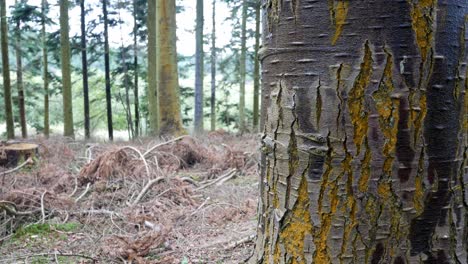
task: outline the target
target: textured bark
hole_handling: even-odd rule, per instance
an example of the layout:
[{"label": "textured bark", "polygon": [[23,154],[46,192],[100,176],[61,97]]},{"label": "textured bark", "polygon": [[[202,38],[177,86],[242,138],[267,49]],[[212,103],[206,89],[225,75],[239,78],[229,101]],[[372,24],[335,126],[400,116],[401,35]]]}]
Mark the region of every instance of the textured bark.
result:
[{"label": "textured bark", "polygon": [[110,141],[114,140],[113,139],[113,132],[112,109],[112,98],[111,94],[110,71],[110,65],[109,50],[108,27],[107,0],[102,0],[103,13],[104,23],[104,50],[105,72],[105,86],[106,96],[107,116],[108,136]]},{"label": "textured bark", "polygon": [[214,131],[216,128],[216,0],[212,0],[212,21],[211,44],[211,91],[210,104],[211,108],[210,115],[211,131]]},{"label": "textured bark", "polygon": [[134,26],[133,30],[134,50],[134,105],[134,127],[135,125],[134,134],[135,138],[138,138],[140,134],[140,124],[139,101],[139,80],[138,71],[139,73],[138,55],[137,28],[138,30],[137,17],[137,0],[133,0],[133,8]]},{"label": "textured bark", "polygon": [[63,107],[64,136],[69,137],[74,137],[73,117],[71,76],[70,61],[70,51],[68,13],[68,7],[69,3],[68,0],[60,0],[60,34],[61,56],[62,85]]},{"label": "textured bark", "polygon": [[198,134],[202,133],[204,128],[203,119],[203,92],[204,62],[203,39],[203,27],[204,23],[203,10],[203,0],[197,0],[196,11],[196,33],[195,31],[196,39],[195,66],[195,87],[194,122],[194,132]]},{"label": "textured bark", "polygon": [[241,31],[241,42],[240,65],[239,71],[240,77],[240,88],[239,95],[240,93],[239,104],[239,132],[242,133],[246,131],[245,112],[245,94],[246,72],[246,50],[247,52],[246,43],[246,31],[248,0],[243,0],[242,5]]},{"label": "textured bark", "polygon": [[44,99],[44,135],[47,139],[50,133],[49,112],[49,94],[48,63],[47,39],[46,30],[46,20],[47,0],[42,0],[41,7],[41,13],[42,17],[41,20],[42,27],[41,31],[42,39],[42,45],[43,67],[43,77]]},{"label": "textured bark", "polygon": [[25,97],[23,79],[22,55],[21,44],[21,24],[20,19],[17,20],[15,29],[16,31],[15,51],[16,53],[16,70],[18,97],[18,104],[20,115],[20,122],[21,128],[22,138],[27,138],[27,124],[26,120]]},{"label": "textured bark", "polygon": [[158,100],[157,77],[157,43],[156,45],[157,38],[156,25],[157,21],[156,14],[156,4],[157,0],[148,0],[148,15],[147,19],[148,37],[148,95],[147,93],[148,100],[148,104],[149,126],[150,124],[149,134],[154,136],[158,134],[159,128],[159,109]]},{"label": "textured bark", "polygon": [[160,135],[171,135],[176,136],[186,133],[182,126],[182,121],[180,111],[180,101],[178,75],[176,43],[176,9],[175,0],[157,0],[157,5],[156,7],[158,20],[157,27],[157,69],[159,101],[160,127]]},{"label": "textured bark", "polygon": [[258,59],[258,55],[260,47],[260,25],[261,15],[260,17],[261,1],[259,0],[255,2],[255,19],[256,23],[255,34],[255,45],[254,76],[254,86],[253,109],[253,127],[255,132],[257,132],[259,128],[259,103],[260,99],[259,95],[260,87],[260,62]]},{"label": "textured bark", "polygon": [[467,183],[468,115],[467,45],[466,41],[468,4],[465,0],[443,1],[430,0],[408,1],[299,1],[263,0],[266,10],[264,24],[264,48],[261,52],[263,87],[267,100],[263,144],[262,177],[258,237],[253,263],[468,263],[468,202]]},{"label": "textured bark", "polygon": [[6,0],[0,0],[1,9],[0,13],[1,19],[0,25],[1,29],[1,42],[2,64],[3,80],[4,98],[5,112],[7,132],[7,139],[14,139],[14,125],[12,104],[11,93],[11,83],[9,65],[8,42],[8,30],[6,12]]},{"label": "textured bark", "polygon": [[88,75],[87,55],[86,34],[86,26],[85,19],[86,15],[85,10],[85,0],[80,0],[81,22],[81,43],[82,65],[82,76],[83,86],[84,108],[84,120],[85,138],[88,139],[90,138],[90,119],[89,98]]}]

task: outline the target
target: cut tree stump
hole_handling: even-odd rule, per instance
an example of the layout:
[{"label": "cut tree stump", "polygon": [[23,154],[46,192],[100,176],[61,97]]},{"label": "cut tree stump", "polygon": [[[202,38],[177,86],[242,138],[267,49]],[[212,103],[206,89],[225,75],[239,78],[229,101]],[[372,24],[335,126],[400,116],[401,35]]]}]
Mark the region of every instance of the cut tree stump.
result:
[{"label": "cut tree stump", "polygon": [[7,143],[4,145],[0,145],[0,166],[9,168],[14,167],[30,158],[34,159],[38,157],[39,153],[38,152],[39,147],[37,144],[29,143]]}]

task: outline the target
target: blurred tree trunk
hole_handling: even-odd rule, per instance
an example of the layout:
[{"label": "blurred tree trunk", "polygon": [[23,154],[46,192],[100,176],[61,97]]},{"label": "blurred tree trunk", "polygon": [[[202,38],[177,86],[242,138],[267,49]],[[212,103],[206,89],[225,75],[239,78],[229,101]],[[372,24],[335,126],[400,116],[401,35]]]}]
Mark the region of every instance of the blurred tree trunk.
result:
[{"label": "blurred tree trunk", "polygon": [[246,45],[246,32],[247,16],[248,2],[247,0],[243,0],[242,5],[241,31],[241,43],[240,66],[240,86],[239,117],[239,132],[242,133],[246,131],[245,112],[245,95],[246,73],[246,54],[247,50]]},{"label": "blurred tree trunk", "polygon": [[211,95],[210,99],[211,111],[210,115],[211,119],[211,131],[214,131],[216,128],[216,18],[216,0],[213,0],[212,5],[212,21],[211,44]]},{"label": "blurred tree trunk", "polygon": [[137,0],[133,0],[133,10],[134,26],[133,30],[134,50],[134,127],[135,125],[134,134],[135,138],[138,138],[140,133],[140,123],[139,102],[139,86],[138,88],[139,83],[138,70],[139,72],[138,57],[138,48],[137,35],[138,31],[137,16]]},{"label": "blurred tree trunk", "polygon": [[6,12],[6,0],[0,0],[1,16],[0,26],[1,28],[1,43],[2,63],[3,79],[4,99],[5,111],[7,134],[7,139],[14,139],[14,125],[12,104],[11,93],[11,85],[9,64],[8,43],[8,30]]},{"label": "blurred tree trunk", "polygon": [[177,136],[185,133],[182,123],[180,111],[180,97],[178,77],[178,73],[176,44],[176,9],[175,0],[157,0],[157,4],[156,8],[157,12],[157,28],[156,32],[157,40],[157,84],[159,94],[160,134]]},{"label": "blurred tree trunk", "polygon": [[258,54],[260,46],[260,25],[261,15],[260,17],[261,0],[254,1],[255,11],[255,19],[256,23],[255,32],[255,40],[254,63],[254,86],[253,109],[253,131],[258,133],[259,127],[259,101],[260,79],[260,63],[258,59]]},{"label": "blurred tree trunk", "polygon": [[50,133],[49,114],[49,90],[48,85],[49,87],[48,70],[48,55],[47,46],[46,23],[47,0],[42,0],[41,9],[41,15],[42,15],[41,19],[42,29],[41,36],[42,34],[42,42],[43,64],[43,71],[44,103],[44,135],[47,139]]},{"label": "blurred tree trunk", "polygon": [[25,97],[23,79],[22,55],[21,44],[21,21],[19,17],[16,22],[15,32],[16,38],[15,44],[16,62],[16,74],[17,80],[16,80],[18,92],[18,103],[20,115],[20,119],[22,138],[27,138],[27,124],[26,120]]},{"label": "blurred tree trunk", "polygon": [[68,7],[69,3],[68,0],[60,0],[60,34],[61,56],[62,85],[63,107],[64,136],[74,138],[73,116],[72,99],[71,75],[70,62],[70,52],[68,12]]},{"label": "blurred tree trunk", "polygon": [[88,139],[90,138],[90,119],[89,98],[88,75],[87,60],[87,56],[86,33],[86,26],[85,19],[86,15],[85,4],[85,0],[80,0],[81,22],[81,42],[82,64],[82,74],[83,84],[84,106],[84,120],[85,138]]},{"label": "blurred tree trunk", "polygon": [[104,49],[105,71],[105,84],[106,96],[107,114],[108,132],[109,140],[112,141],[113,139],[113,133],[112,110],[112,99],[111,94],[110,71],[110,65],[109,50],[108,27],[108,19],[107,4],[107,0],[102,0],[103,7],[104,29]]},{"label": "blurred tree trunk", "polygon": [[148,104],[149,126],[150,124],[149,134],[153,136],[157,135],[159,131],[159,110],[158,99],[157,76],[157,41],[156,22],[157,24],[156,15],[156,4],[157,0],[148,0],[148,15],[147,19],[148,37],[148,80]]},{"label": "blurred tree trunk", "polygon": [[262,149],[265,157],[263,161],[258,235],[253,263],[468,263],[468,220],[467,165],[468,135],[467,24],[468,2],[464,0],[442,1],[357,1],[292,1],[290,5],[277,1],[263,1],[266,11],[264,25],[264,47],[261,52],[263,86],[267,93],[265,129]]},{"label": "blurred tree trunk", "polygon": [[196,9],[196,33],[195,31],[196,39],[195,66],[195,102],[194,113],[194,132],[197,134],[201,134],[204,128],[203,119],[203,109],[204,105],[203,100],[204,58],[203,43],[203,27],[204,23],[203,6],[203,0],[197,0]]}]

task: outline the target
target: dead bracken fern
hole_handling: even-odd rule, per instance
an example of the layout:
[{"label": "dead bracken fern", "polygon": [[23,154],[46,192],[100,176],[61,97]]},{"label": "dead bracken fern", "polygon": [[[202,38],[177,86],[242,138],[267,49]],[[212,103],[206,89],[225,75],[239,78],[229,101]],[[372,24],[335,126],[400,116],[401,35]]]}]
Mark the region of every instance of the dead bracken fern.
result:
[{"label": "dead bracken fern", "polygon": [[94,160],[89,163],[82,168],[80,172],[79,179],[81,184],[92,183],[102,180],[107,180],[128,168],[128,164],[130,160],[128,154],[123,150],[119,149],[117,150],[108,151],[100,155]]}]

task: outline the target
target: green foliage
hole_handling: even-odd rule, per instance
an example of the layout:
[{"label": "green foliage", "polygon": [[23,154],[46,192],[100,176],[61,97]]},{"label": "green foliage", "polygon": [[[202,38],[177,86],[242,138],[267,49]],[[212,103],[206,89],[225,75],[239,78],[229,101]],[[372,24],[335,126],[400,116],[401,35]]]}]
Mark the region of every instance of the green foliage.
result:
[{"label": "green foliage", "polygon": [[60,224],[34,224],[28,225],[21,227],[17,230],[16,231],[14,237],[15,239],[19,239],[26,236],[31,236],[35,235],[39,236],[43,236],[47,235],[55,230],[65,232],[71,232],[78,229],[80,226],[80,224],[72,222],[68,223]]}]

